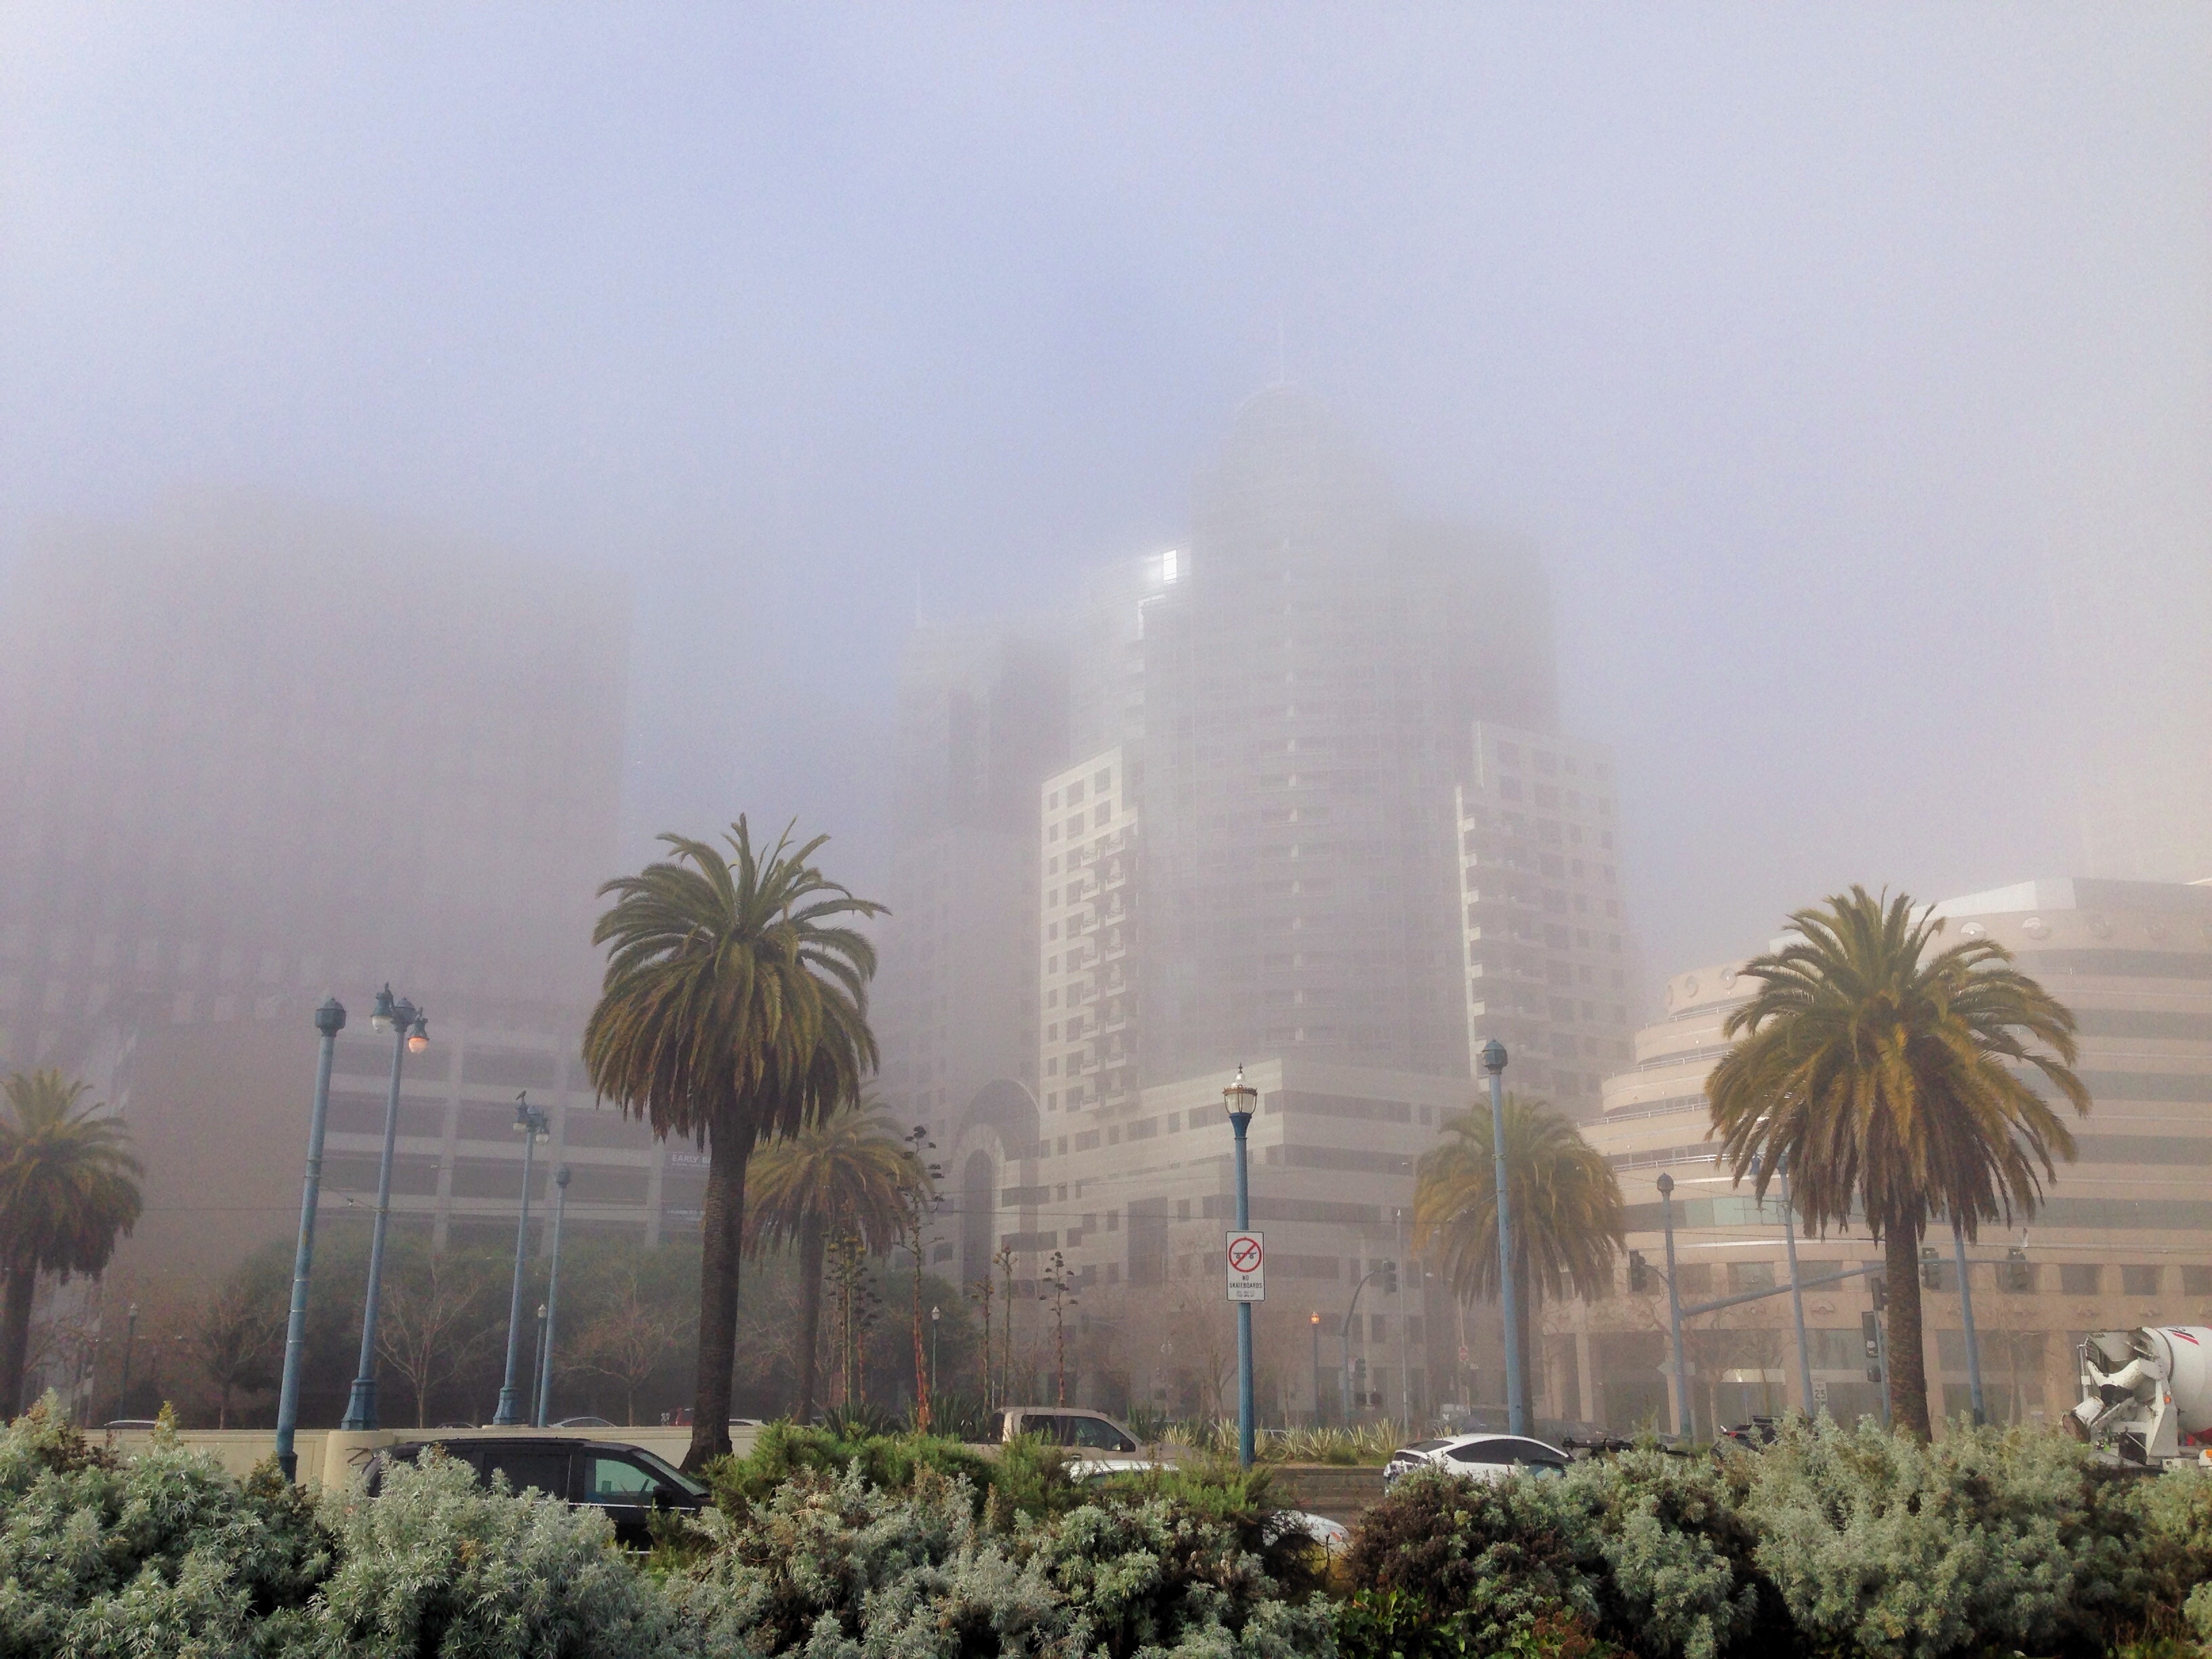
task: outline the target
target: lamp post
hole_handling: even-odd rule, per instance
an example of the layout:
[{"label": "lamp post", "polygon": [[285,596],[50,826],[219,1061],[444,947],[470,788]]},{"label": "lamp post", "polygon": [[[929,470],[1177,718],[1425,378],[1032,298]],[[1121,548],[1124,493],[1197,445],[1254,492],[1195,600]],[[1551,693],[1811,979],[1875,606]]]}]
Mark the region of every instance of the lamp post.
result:
[{"label": "lamp post", "polygon": [[[1224,1091],[1224,1107],[1234,1131],[1237,1212],[1237,1227],[1241,1232],[1250,1225],[1247,1146],[1247,1131],[1258,1102],[1258,1091],[1245,1084],[1241,1064],[1235,1082]],[[1251,1302],[1237,1301],[1239,1435],[1239,1467],[1251,1468],[1255,1459],[1255,1419]]]},{"label": "lamp post", "polygon": [[1317,1310],[1310,1314],[1313,1354],[1314,1419],[1315,1427],[1321,1427],[1325,1420],[1321,1356],[1321,1316]]},{"label": "lamp post", "polygon": [[571,1180],[571,1170],[565,1164],[558,1167],[555,1175],[556,1193],[548,1291],[540,1338],[541,1351],[534,1423],[544,1427],[549,1419],[552,1365],[556,1325],[561,1254],[566,1196]]},{"label": "lamp post", "polygon": [[939,1305],[932,1304],[929,1314],[931,1325],[928,1378],[933,1401],[937,1395],[939,1328],[942,1312]]},{"label": "lamp post", "polygon": [[118,1417],[127,1411],[127,1398],[131,1380],[135,1345],[135,1335],[140,1311],[137,1303],[133,1301],[128,1304],[126,1315],[126,1328],[118,1389],[117,1411]]},{"label": "lamp post", "polygon": [[532,1177],[535,1145],[546,1135],[547,1115],[544,1109],[528,1105],[526,1091],[518,1096],[514,1129],[524,1139],[523,1181],[510,1304],[510,1313],[503,1381],[493,1423],[501,1427],[520,1423],[516,1375],[526,1265]]},{"label": "lamp post", "polygon": [[282,1474],[288,1481],[296,1479],[295,1434],[305,1344],[307,1308],[319,1200],[319,1188],[336,1036],[343,1029],[347,1016],[343,1007],[331,994],[315,1010],[313,1020],[319,1039],[301,1213],[283,1365],[276,1433],[276,1453]]},{"label": "lamp post", "polygon": [[1675,1431],[1678,1438],[1686,1442],[1690,1437],[1690,1400],[1686,1388],[1671,1195],[1676,1186],[1670,1174],[1662,1170],[1656,1183],[1662,1200],[1672,1364],[1674,1372],[1675,1404]]},{"label": "lamp post", "polygon": [[1788,1156],[1784,1154],[1778,1159],[1777,1167],[1784,1212],[1786,1249],[1803,1409],[1808,1418],[1813,1415],[1814,1385],[1809,1360],[1809,1346],[1805,1322],[1798,1259],[1796,1247],[1794,1209],[1790,1199]]},{"label": "lamp post", "polygon": [[1987,1422],[1969,1275],[1969,1268],[1962,1226],[1954,1215],[1952,1224],[1955,1262],[1959,1278],[1964,1338],[1966,1349],[1973,1421],[1977,1427]]},{"label": "lamp post", "polygon": [[394,1038],[364,1310],[359,1364],[341,1427],[348,1431],[366,1431],[378,1428],[376,1343],[384,1249],[388,1228],[392,1178],[403,1064],[406,1054],[424,1052],[428,1043],[426,1017],[407,999],[394,1000],[388,981],[380,991],[372,1009],[371,1030],[380,1035],[390,1030]]},{"label": "lamp post", "polygon": [[1500,1258],[1501,1301],[1504,1317],[1510,1431],[1517,1437],[1529,1432],[1520,1350],[1517,1300],[1511,1244],[1509,1188],[1503,1103],[1502,1074],[1509,1061],[1504,1044],[1494,1037],[1485,1044],[1480,1058],[1488,1079],[1493,1126],[1494,1169]]}]

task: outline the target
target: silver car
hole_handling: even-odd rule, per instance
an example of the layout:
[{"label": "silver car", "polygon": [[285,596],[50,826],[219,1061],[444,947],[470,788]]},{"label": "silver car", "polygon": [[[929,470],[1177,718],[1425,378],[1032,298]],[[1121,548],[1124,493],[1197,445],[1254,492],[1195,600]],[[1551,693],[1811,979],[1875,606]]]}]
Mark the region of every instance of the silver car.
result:
[{"label": "silver car", "polygon": [[1395,1451],[1385,1468],[1383,1477],[1386,1492],[1410,1473],[1432,1467],[1462,1478],[1496,1482],[1519,1472],[1540,1478],[1555,1478],[1565,1472],[1571,1460],[1565,1451],[1532,1438],[1492,1433],[1475,1433],[1417,1442]]}]

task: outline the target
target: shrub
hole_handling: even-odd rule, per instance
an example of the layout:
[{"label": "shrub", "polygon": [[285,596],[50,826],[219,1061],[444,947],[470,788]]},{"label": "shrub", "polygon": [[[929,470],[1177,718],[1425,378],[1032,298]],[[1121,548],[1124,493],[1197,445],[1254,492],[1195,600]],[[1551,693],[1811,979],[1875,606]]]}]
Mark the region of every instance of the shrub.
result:
[{"label": "shrub", "polygon": [[991,1485],[993,1462],[981,1452],[957,1441],[914,1432],[876,1433],[858,1427],[813,1426],[775,1421],[763,1429],[751,1452],[746,1457],[723,1459],[708,1471],[708,1480],[719,1509],[738,1518],[800,1471],[836,1476],[857,1463],[866,1485],[891,1491],[908,1490],[923,1468],[950,1476],[965,1477],[979,1492]]},{"label": "shrub", "polygon": [[1775,1445],[1742,1460],[1747,1482],[1743,1514],[1761,1534],[1755,1559],[1778,1589],[1802,1638],[1815,1649],[1921,1659],[1999,1645],[2036,1652],[2102,1650],[2112,1631],[2143,1615],[2149,1583],[2142,1565],[2141,1500],[2112,1488],[2082,1449],[2054,1434],[1958,1425],[1943,1441],[1926,1445],[1865,1422],[1850,1430],[1825,1421],[1790,1425]]},{"label": "shrub", "polygon": [[1537,1626],[1562,1613],[1585,1628],[1599,1624],[1605,1561],[1589,1508],[1567,1498],[1563,1481],[1516,1479],[1495,1485],[1425,1470],[1404,1480],[1382,1504],[1368,1510],[1354,1528],[1346,1565],[1348,1576],[1362,1589],[1386,1599],[1368,1603],[1376,1618],[1414,1642],[1403,1651],[1495,1654],[1528,1644]]},{"label": "shrub", "polygon": [[0,1655],[119,1656],[158,1653],[182,1656],[289,1653],[306,1639],[312,1624],[309,1597],[330,1565],[331,1541],[308,1500],[265,1469],[241,1487],[208,1457],[185,1452],[163,1432],[144,1455],[120,1464],[93,1449],[64,1421],[52,1395],[0,1433]]},{"label": "shrub", "polygon": [[1164,1493],[1119,1504],[1083,1503],[1063,1515],[1018,1518],[1011,1531],[995,1531],[981,1516],[969,1482],[924,1468],[905,1492],[872,1484],[856,1466],[835,1477],[804,1470],[750,1508],[742,1526],[721,1514],[707,1522],[720,1547],[708,1565],[671,1588],[704,1651],[766,1654],[803,1646],[810,1659],[854,1659],[866,1653],[973,1652],[1188,1656],[1188,1659],[1283,1659],[1330,1651],[1328,1625],[1321,1613],[1282,1601],[1255,1556],[1240,1548],[1233,1528]]},{"label": "shrub", "polygon": [[501,1481],[491,1491],[477,1483],[466,1464],[432,1454],[386,1468],[380,1494],[372,1499],[357,1486],[325,1500],[323,1509],[337,1532],[339,1565],[325,1584],[321,1618],[325,1650],[362,1659],[410,1659],[418,1655],[465,1655],[470,1659],[518,1659],[555,1653],[567,1659],[673,1659],[679,1652],[672,1607],[664,1594],[613,1548],[609,1522],[595,1510],[579,1510],[538,1493],[510,1494]]}]

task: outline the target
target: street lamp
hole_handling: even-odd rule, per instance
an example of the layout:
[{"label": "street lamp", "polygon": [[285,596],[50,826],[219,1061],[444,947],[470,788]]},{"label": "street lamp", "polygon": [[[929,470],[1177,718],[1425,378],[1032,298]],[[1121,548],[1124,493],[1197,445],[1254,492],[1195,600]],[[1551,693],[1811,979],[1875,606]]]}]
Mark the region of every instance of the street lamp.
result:
[{"label": "street lamp", "polygon": [[346,1011],[332,994],[314,1010],[313,1024],[319,1035],[319,1055],[311,1108],[310,1130],[277,1413],[276,1449],[279,1467],[288,1482],[296,1479],[295,1434],[305,1346],[307,1311],[336,1036],[346,1025]]},{"label": "street lamp", "polygon": [[503,1381],[493,1423],[499,1426],[513,1426],[520,1423],[516,1376],[529,1219],[530,1193],[534,1148],[538,1140],[546,1138],[548,1117],[544,1109],[528,1105],[526,1091],[517,1096],[514,1132],[524,1138],[523,1182],[514,1272]]},{"label": "street lamp", "polygon": [[1676,1437],[1686,1443],[1690,1439],[1690,1400],[1686,1388],[1671,1194],[1676,1186],[1670,1174],[1662,1170],[1656,1183],[1662,1198],[1665,1244],[1672,1358],[1674,1380]]},{"label": "street lamp", "polygon": [[127,1398],[131,1382],[136,1330],[140,1311],[137,1303],[133,1301],[127,1305],[126,1328],[118,1400],[118,1416],[122,1415],[128,1411]]},{"label": "street lamp", "polygon": [[1512,1256],[1505,1130],[1504,1121],[1502,1074],[1509,1061],[1503,1042],[1493,1037],[1486,1043],[1480,1057],[1488,1080],[1493,1127],[1495,1194],[1499,1242],[1502,1310],[1504,1316],[1510,1432],[1518,1437],[1529,1431],[1522,1378],[1517,1316],[1517,1297]]},{"label": "street lamp", "polygon": [[1322,1426],[1324,1419],[1321,1354],[1321,1315],[1316,1310],[1310,1314],[1310,1324],[1312,1343],[1313,1359],[1314,1421],[1316,1428]]},{"label": "street lamp", "polygon": [[376,1341],[384,1249],[388,1228],[392,1179],[404,1058],[410,1052],[419,1054],[428,1048],[427,1018],[407,999],[395,1000],[387,981],[377,995],[371,1012],[371,1030],[378,1034],[392,1033],[394,1040],[380,1161],[377,1203],[373,1229],[359,1364],[341,1427],[347,1431],[368,1431],[378,1428]]},{"label": "street lamp", "polygon": [[1973,1420],[1978,1426],[1987,1421],[1978,1351],[1978,1336],[1973,1313],[1966,1241],[1962,1225],[1954,1212],[1952,1221],[1956,1267],[1959,1275],[1963,1332],[1968,1363],[1971,1400]]},{"label": "street lamp", "polygon": [[571,1170],[564,1164],[555,1171],[556,1207],[553,1224],[547,1300],[543,1308],[535,1425],[543,1427],[548,1421],[557,1307],[562,1242],[567,1192],[571,1180]]},{"label": "street lamp", "polygon": [[[1250,1222],[1246,1133],[1259,1101],[1257,1091],[1245,1084],[1241,1064],[1233,1084],[1224,1091],[1225,1109],[1234,1131],[1237,1212],[1237,1228],[1241,1232],[1249,1229]],[[1240,1466],[1249,1469],[1255,1462],[1255,1421],[1251,1302],[1241,1299],[1237,1304],[1237,1314]]]},{"label": "street lamp", "polygon": [[930,1309],[931,1341],[929,1360],[929,1381],[931,1395],[933,1401],[937,1394],[939,1328],[941,1318],[940,1307],[933,1304]]}]

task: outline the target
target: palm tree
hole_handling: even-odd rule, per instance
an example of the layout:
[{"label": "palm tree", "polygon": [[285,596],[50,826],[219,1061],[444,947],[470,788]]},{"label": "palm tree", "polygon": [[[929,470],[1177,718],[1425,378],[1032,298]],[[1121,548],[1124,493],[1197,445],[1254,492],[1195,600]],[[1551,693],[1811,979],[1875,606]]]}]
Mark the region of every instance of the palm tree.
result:
[{"label": "palm tree", "polygon": [[35,1286],[40,1273],[100,1273],[106,1267],[118,1237],[133,1230],[143,1204],[136,1178],[142,1168],[127,1149],[128,1131],[118,1119],[95,1117],[99,1103],[77,1109],[88,1085],[64,1080],[58,1071],[41,1070],[30,1074],[14,1073],[0,1087],[13,1115],[0,1119],[0,1271],[6,1274],[4,1304],[0,1307],[0,1421],[14,1416],[21,1404]]},{"label": "palm tree", "polygon": [[877,962],[872,944],[839,918],[874,916],[883,908],[827,880],[810,861],[827,836],[793,847],[788,829],[772,848],[756,850],[743,817],[725,839],[728,858],[711,844],[672,835],[660,837],[677,855],[601,887],[615,901],[597,922],[593,940],[611,946],[601,994],[584,1032],[584,1060],[598,1094],[650,1122],[658,1135],[684,1134],[707,1148],[710,1164],[702,1217],[700,1341],[690,1469],[726,1454],[744,1217],[746,1165],[760,1139],[792,1133],[857,1097],[863,1077],[877,1064],[877,1047],[866,1019],[866,987]]},{"label": "palm tree", "polygon": [[796,1421],[811,1422],[816,1404],[817,1346],[827,1244],[834,1232],[854,1234],[870,1255],[889,1251],[898,1238],[908,1211],[907,1190],[922,1185],[922,1173],[915,1155],[872,1101],[861,1101],[828,1115],[765,1147],[757,1155],[748,1177],[750,1201],[745,1228],[747,1254],[795,1243],[799,1249],[800,1304]]},{"label": "palm tree", "polygon": [[[1584,1299],[1604,1296],[1612,1289],[1613,1261],[1624,1239],[1622,1200],[1614,1172],[1566,1117],[1547,1103],[1508,1092],[1504,1097],[1505,1141],[1522,1398],[1530,1399],[1531,1334],[1536,1303],[1544,1293],[1558,1294],[1562,1281]],[[1424,1154],[1418,1167],[1413,1244],[1417,1254],[1433,1255],[1448,1286],[1463,1302],[1498,1299],[1501,1290],[1492,1113],[1480,1098],[1468,1112],[1447,1118],[1440,1131],[1443,1143]]]},{"label": "palm tree", "polygon": [[2076,1149],[2065,1125],[2021,1073],[2031,1067],[2084,1115],[2090,1096],[2071,1067],[2076,1057],[2074,1016],[2036,982],[2009,966],[2010,952],[1985,938],[1935,951],[1943,924],[1902,895],[1891,901],[1856,886],[1789,919],[1797,938],[1778,952],[1753,958],[1741,971],[1762,988],[1727,1018],[1723,1035],[1741,1037],[1707,1080],[1713,1127],[1737,1182],[1753,1170],[1759,1195],[1786,1158],[1795,1206],[1814,1232],[1850,1224],[1856,1209],[1885,1251],[1891,1415],[1899,1426],[1925,1439],[1929,1433],[1917,1252],[1929,1217],[1945,1214],[1972,1240],[1980,1222],[2033,1214],[2057,1158],[2071,1161]]}]

